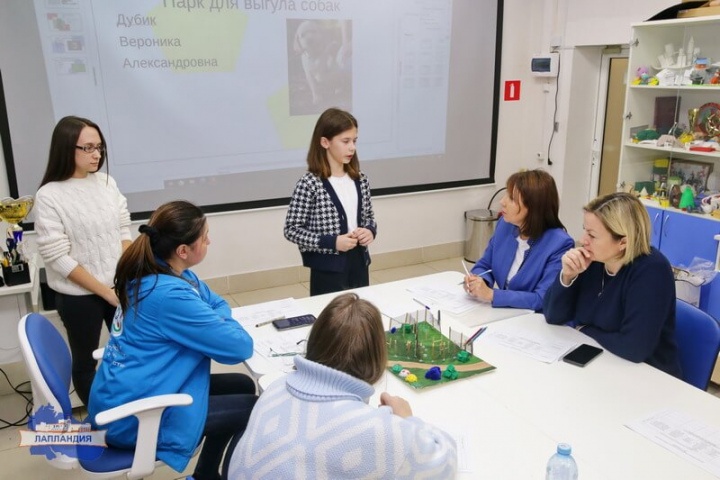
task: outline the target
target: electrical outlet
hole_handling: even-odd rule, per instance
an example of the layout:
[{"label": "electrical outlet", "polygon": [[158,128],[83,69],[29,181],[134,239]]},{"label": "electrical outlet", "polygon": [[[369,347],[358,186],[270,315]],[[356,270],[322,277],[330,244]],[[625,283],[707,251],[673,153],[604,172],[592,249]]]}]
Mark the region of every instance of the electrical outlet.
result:
[{"label": "electrical outlet", "polygon": [[536,155],[536,157],[538,161],[542,161],[544,160],[542,152],[537,152]]}]

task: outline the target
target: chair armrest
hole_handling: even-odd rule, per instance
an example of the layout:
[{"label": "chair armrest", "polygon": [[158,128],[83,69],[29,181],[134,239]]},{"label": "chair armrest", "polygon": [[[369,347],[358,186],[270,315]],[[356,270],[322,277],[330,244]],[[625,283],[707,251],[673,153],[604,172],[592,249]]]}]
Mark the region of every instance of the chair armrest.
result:
[{"label": "chair armrest", "polygon": [[150,475],[154,472],[159,427],[161,418],[165,408],[172,406],[186,406],[193,403],[193,398],[187,394],[166,394],[137,400],[99,413],[95,416],[95,424],[102,425],[133,415],[138,419],[138,427],[137,440],[132,467],[127,475],[128,480],[140,479]]},{"label": "chair armrest", "polygon": [[95,417],[96,424],[103,425],[130,416],[152,411],[158,409],[159,415],[162,415],[162,410],[167,407],[174,406],[185,406],[193,403],[193,398],[187,394],[165,394],[141,399],[127,403],[99,413]]},{"label": "chair armrest", "polygon": [[104,347],[102,347],[97,349],[92,352],[92,356],[94,360],[100,360],[103,358],[104,352]]}]

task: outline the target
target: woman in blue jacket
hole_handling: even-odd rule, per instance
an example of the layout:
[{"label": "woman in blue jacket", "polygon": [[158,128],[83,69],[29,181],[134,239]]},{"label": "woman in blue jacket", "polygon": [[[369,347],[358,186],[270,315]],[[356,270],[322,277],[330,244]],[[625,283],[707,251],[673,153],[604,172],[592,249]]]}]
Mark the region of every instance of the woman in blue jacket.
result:
[{"label": "woman in blue jacket", "polygon": [[[226,364],[238,364],[253,354],[253,341],[239,323],[232,319],[229,305],[188,269],[204,260],[209,242],[207,221],[200,209],[188,202],[176,201],[159,206],[147,224],[140,227],[141,235],[131,244],[118,263],[115,279],[115,287],[119,302],[102,362],[92,386],[88,409],[90,419],[100,412],[137,399],[163,394],[186,393],[194,398],[190,406],[168,408],[162,417],[156,456],[178,472],[184,470],[204,435],[205,441],[193,476],[196,480],[220,478],[219,467],[224,449],[233,436],[242,434],[257,398],[253,381],[243,374],[210,374],[211,360]],[[137,421],[133,417],[108,424],[106,442],[117,447],[134,448],[137,438]]]},{"label": "woman in blue jacket", "polygon": [[559,196],[553,177],[542,170],[517,172],[507,179],[507,194],[501,199],[502,215],[482,257],[471,270],[471,275],[465,277],[465,288],[468,293],[483,301],[491,303],[493,307],[506,307],[525,308],[541,312],[545,293],[560,272],[562,255],[574,246],[574,242],[567,233],[559,218]]}]

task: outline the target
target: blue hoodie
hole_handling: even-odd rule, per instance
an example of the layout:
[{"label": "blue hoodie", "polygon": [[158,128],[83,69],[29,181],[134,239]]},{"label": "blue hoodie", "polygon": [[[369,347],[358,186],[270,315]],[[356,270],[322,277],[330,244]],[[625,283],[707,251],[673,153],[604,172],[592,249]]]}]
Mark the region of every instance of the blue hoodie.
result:
[{"label": "blue hoodie", "polygon": [[[182,272],[182,278],[163,274],[144,277],[141,281],[137,306],[133,306],[134,290],[130,289],[130,304],[124,317],[118,307],[100,368],[93,382],[88,407],[89,418],[96,429],[95,416],[100,412],[134,400],[162,394],[187,393],[193,397],[193,405],[168,408],[163,414],[158,438],[157,457],[178,472],[184,470],[201,438],[207,414],[211,359],[224,364],[236,364],[250,357],[253,352],[253,341],[240,324],[231,318],[231,311],[226,301],[212,291],[189,270]],[[114,447],[133,448],[137,440],[137,420],[133,416],[102,427],[107,429],[106,440]]]}]

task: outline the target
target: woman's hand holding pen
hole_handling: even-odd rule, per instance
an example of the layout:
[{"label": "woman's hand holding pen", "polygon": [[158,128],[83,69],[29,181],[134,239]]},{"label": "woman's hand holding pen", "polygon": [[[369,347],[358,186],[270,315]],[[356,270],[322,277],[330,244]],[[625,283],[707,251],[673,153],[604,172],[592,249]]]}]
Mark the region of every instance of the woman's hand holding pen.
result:
[{"label": "woman's hand holding pen", "polygon": [[467,293],[481,300],[488,302],[492,302],[494,294],[494,290],[487,285],[483,278],[476,275],[471,274],[464,277],[464,288]]},{"label": "woman's hand holding pen", "polygon": [[353,233],[349,233],[342,235],[338,235],[336,239],[336,249],[341,252],[345,252],[350,250],[356,247],[359,241],[353,236]]},{"label": "woman's hand holding pen", "polygon": [[562,267],[561,278],[563,284],[568,285],[580,274],[584,272],[589,266],[592,261],[591,259],[591,255],[584,247],[580,247],[569,250],[565,253],[561,259]]}]

